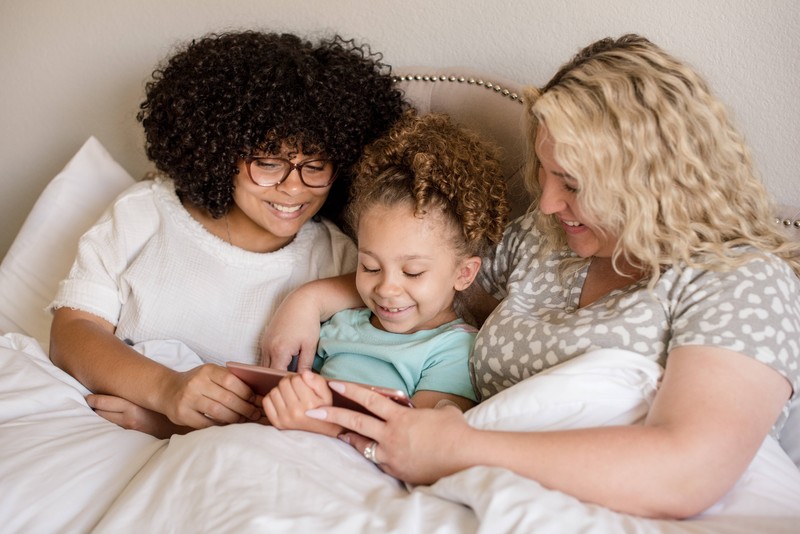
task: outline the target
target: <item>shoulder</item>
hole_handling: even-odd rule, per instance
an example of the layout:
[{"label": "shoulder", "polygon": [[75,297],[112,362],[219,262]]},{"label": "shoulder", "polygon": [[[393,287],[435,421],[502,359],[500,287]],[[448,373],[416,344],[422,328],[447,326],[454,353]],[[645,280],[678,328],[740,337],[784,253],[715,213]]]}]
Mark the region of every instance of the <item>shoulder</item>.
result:
[{"label": "shoulder", "polygon": [[720,346],[755,357],[764,361],[797,359],[800,355],[800,346],[787,340],[797,339],[800,334],[800,281],[787,263],[774,256],[766,255],[747,258],[746,262],[735,268],[721,271],[697,268],[672,269],[664,273],[664,280],[659,282],[672,324],[673,332],[672,346],[691,344]]},{"label": "shoulder", "polygon": [[461,347],[472,347],[479,330],[460,319],[457,319],[430,332],[430,340],[440,347],[451,347],[457,350]]},{"label": "shoulder", "polygon": [[159,202],[180,206],[180,203],[175,193],[174,186],[170,180],[160,179],[146,180],[138,182],[121,193],[112,204],[110,211],[118,213],[140,213],[154,210]]},{"label": "shoulder", "polygon": [[[749,256],[741,266],[725,269],[713,269],[698,267],[680,267],[667,270],[663,276],[665,284],[673,294],[683,294],[700,291],[704,294],[713,295],[721,292],[730,293],[737,297],[745,297],[754,291],[789,296],[796,296],[800,290],[800,280],[786,262],[771,254]],[[753,253],[754,249],[750,248],[742,251]]]},{"label": "shoulder", "polygon": [[474,335],[478,333],[478,329],[462,320],[458,320],[448,325],[448,330],[458,335],[465,334],[470,335]]},{"label": "shoulder", "polygon": [[504,232],[503,243],[507,246],[513,243],[518,243],[522,241],[535,241],[538,248],[538,242],[540,238],[540,234],[535,224],[536,218],[536,211],[530,211],[511,221]]}]

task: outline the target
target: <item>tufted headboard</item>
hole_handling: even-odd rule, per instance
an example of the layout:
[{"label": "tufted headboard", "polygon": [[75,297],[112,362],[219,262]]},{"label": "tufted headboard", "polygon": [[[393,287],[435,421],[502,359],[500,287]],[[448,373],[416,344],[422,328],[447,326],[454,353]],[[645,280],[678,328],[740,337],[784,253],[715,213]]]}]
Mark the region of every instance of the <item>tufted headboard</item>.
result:
[{"label": "tufted headboard", "polygon": [[[522,86],[513,81],[465,67],[436,68],[419,66],[398,68],[395,73],[396,84],[405,92],[406,97],[421,113],[436,112],[447,113],[456,121],[499,145],[503,151],[504,171],[508,181],[513,218],[523,213],[529,205],[529,197],[524,185],[524,167],[526,156]],[[800,241],[800,206],[778,205],[776,209],[775,222],[783,227],[794,240]]]}]

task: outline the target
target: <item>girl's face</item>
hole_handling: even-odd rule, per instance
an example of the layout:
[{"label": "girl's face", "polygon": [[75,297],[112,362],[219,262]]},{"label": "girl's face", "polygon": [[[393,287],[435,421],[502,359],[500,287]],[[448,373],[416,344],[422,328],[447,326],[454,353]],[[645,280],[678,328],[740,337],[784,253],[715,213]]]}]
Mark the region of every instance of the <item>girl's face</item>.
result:
[{"label": "girl's face", "polygon": [[540,163],[538,179],[542,190],[539,206],[541,213],[556,216],[566,236],[568,246],[581,257],[611,257],[618,239],[604,234],[587,222],[577,199],[579,185],[578,180],[565,171],[555,159],[555,144],[544,125],[540,125],[536,138],[535,151]]},{"label": "girl's face", "polygon": [[356,286],[362,299],[373,313],[372,325],[387,331],[397,333],[411,333],[435,328],[457,318],[453,308],[454,293],[467,288],[477,274],[481,262],[479,257],[462,258],[458,255],[453,244],[453,230],[440,216],[431,214],[415,218],[411,204],[402,203],[394,206],[374,205],[365,210],[359,219],[358,234],[359,264],[356,275]]},{"label": "girl's face", "polygon": [[[239,170],[234,179],[234,191],[233,196],[235,205],[228,214],[235,243],[244,242],[252,245],[243,248],[264,252],[275,251],[290,243],[303,225],[317,213],[324,203],[330,191],[330,186],[319,188],[308,187],[301,180],[297,169],[293,169],[283,182],[277,185],[267,187],[259,186],[251,180],[245,160],[238,163]],[[306,154],[290,151],[284,147],[282,154],[276,154],[296,164],[322,156],[318,154]]]}]

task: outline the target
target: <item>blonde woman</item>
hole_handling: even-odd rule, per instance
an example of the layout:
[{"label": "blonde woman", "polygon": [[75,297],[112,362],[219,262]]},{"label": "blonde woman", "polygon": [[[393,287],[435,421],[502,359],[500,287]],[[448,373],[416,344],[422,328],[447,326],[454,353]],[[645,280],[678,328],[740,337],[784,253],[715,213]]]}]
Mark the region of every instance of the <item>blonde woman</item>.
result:
[{"label": "blonde woman", "polygon": [[[768,435],[778,437],[800,383],[800,251],[773,225],[768,196],[756,177],[748,151],[721,104],[696,72],[646,39],[631,35],[594,42],[567,63],[544,88],[527,91],[531,163],[528,181],[534,197],[533,210],[510,225],[493,259],[485,262],[479,284],[488,294],[476,299],[489,314],[478,335],[472,357],[473,375],[480,398],[486,399],[525,378],[593,349],[616,348],[634,351],[665,366],[665,374],[643,425],[542,432],[496,432],[470,428],[456,410],[413,410],[401,408],[359,387],[332,384],[346,396],[368,406],[380,419],[335,408],[313,411],[312,416],[358,431],[341,436],[359,450],[367,448],[385,471],[411,483],[428,483],[474,465],[501,466],[580,499],[641,516],[681,518],[698,514],[714,504],[737,482]],[[271,358],[280,363],[293,340],[305,339],[294,322],[296,337],[287,332],[272,337],[267,345]],[[340,280],[328,284],[326,306],[348,303]],[[306,301],[324,288],[309,285],[296,292],[291,305]],[[289,315],[270,325],[274,333]]]}]

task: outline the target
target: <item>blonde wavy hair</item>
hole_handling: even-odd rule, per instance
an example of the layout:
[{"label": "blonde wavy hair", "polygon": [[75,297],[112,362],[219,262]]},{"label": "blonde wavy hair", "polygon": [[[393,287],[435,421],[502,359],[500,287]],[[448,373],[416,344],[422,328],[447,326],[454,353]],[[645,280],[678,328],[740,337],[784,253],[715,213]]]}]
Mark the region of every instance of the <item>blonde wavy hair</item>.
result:
[{"label": "blonde wavy hair", "polygon": [[378,204],[390,206],[405,202],[411,203],[418,217],[429,214],[440,215],[455,231],[455,249],[465,256],[485,255],[500,240],[507,222],[509,210],[506,185],[497,147],[483,140],[476,134],[454,124],[444,114],[430,114],[419,116],[413,111],[408,111],[400,121],[383,137],[368,146],[356,167],[346,219],[350,232],[354,235],[361,215],[368,207]]},{"label": "blonde wavy hair", "polygon": [[[727,111],[697,72],[641,36],[629,34],[615,40],[604,39],[587,46],[561,68],[545,87],[527,89],[528,136],[531,158],[525,181],[537,206],[541,193],[538,177],[540,163],[533,152],[540,124],[545,126],[555,145],[555,157],[559,164],[578,181],[577,200],[590,223],[618,240],[613,256],[615,268],[624,260],[647,274],[652,288],[665,268],[684,265],[722,271],[743,264],[755,254],[772,253],[786,261],[800,277],[800,245],[791,241],[774,222],[774,207],[764,187],[756,175],[748,148],[730,119]],[[554,218],[540,213],[536,224],[543,234],[545,251],[562,250],[568,245]],[[573,270],[588,260],[578,259],[565,263],[564,273]],[[760,252],[743,254],[740,245],[754,246]]]}]

